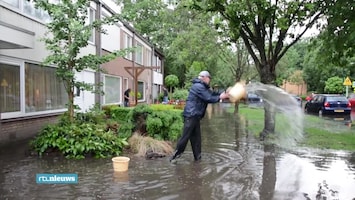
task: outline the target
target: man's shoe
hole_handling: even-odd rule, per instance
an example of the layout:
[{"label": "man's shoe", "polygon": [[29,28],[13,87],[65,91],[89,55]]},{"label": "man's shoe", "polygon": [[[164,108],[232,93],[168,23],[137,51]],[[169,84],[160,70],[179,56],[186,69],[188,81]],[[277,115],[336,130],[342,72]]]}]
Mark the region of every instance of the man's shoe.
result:
[{"label": "man's shoe", "polygon": [[201,161],[201,155],[196,158],[194,158],[195,161],[198,162],[196,161]]},{"label": "man's shoe", "polygon": [[181,155],[179,153],[178,155],[176,150],[173,155],[169,158],[169,161],[172,163],[176,163],[176,159],[180,158]]}]

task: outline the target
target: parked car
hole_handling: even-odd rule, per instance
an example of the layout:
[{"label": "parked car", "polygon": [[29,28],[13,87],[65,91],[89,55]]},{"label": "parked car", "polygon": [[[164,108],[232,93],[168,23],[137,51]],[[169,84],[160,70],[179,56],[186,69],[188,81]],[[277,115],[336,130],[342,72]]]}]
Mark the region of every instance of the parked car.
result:
[{"label": "parked car", "polygon": [[327,114],[348,115],[350,114],[351,110],[351,105],[347,98],[345,96],[339,95],[322,94],[318,94],[314,96],[314,98],[306,103],[304,108],[305,112],[310,113],[317,113],[320,115]]},{"label": "parked car", "polygon": [[247,102],[245,103],[250,104],[262,104],[263,102],[262,98],[256,94],[254,93],[249,93],[251,92],[247,93],[247,100],[246,98]]},{"label": "parked car", "polygon": [[355,93],[353,93],[349,95],[348,100],[350,103],[353,110],[355,109]]},{"label": "parked car", "polygon": [[302,98],[296,95],[292,95],[297,101],[299,106],[302,107]]}]

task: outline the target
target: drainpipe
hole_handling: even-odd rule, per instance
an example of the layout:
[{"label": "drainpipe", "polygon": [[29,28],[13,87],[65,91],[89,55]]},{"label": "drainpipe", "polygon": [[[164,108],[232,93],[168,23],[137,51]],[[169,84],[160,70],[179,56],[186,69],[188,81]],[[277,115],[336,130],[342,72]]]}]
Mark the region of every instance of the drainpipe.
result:
[{"label": "drainpipe", "polygon": [[[102,81],[101,76],[101,64],[99,67],[99,70],[95,72],[95,84],[98,92],[95,93],[95,103],[100,106],[100,110],[102,106],[102,101],[101,90],[102,90],[101,86],[99,86]],[[95,39],[96,55],[101,56],[102,54],[101,33],[97,30],[95,30]],[[100,1],[96,1],[96,7],[95,18],[96,20],[100,20],[101,16],[102,8],[101,2]]]},{"label": "drainpipe", "polygon": [[[132,68],[133,74],[133,83],[134,99],[135,105],[139,104],[138,103],[138,78],[136,73],[135,64],[135,49],[132,53],[132,64],[133,70]],[[132,46],[134,49],[135,45],[135,32],[133,29],[132,33],[133,33],[132,42]]]},{"label": "drainpipe", "polygon": [[[151,69],[151,87],[150,92],[151,90],[151,96],[150,94],[152,104],[156,103],[154,101],[154,81],[153,83],[154,75],[154,69]],[[153,61],[152,63],[154,56],[153,57],[154,53],[154,46],[152,45],[151,57],[151,62],[147,64],[150,66],[153,66]]]}]

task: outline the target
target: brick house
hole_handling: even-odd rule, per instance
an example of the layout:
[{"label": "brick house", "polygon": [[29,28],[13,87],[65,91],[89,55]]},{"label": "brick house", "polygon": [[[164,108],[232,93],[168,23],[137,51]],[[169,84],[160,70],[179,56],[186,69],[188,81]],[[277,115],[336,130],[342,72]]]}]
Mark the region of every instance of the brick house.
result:
[{"label": "brick house", "polygon": [[[40,64],[48,54],[43,43],[39,39],[43,37],[46,30],[45,23],[49,21],[49,16],[44,12],[34,8],[33,1],[23,0],[0,0],[0,131],[0,143],[34,136],[43,125],[55,122],[60,114],[66,111],[67,98],[63,85],[55,75],[55,67],[46,66],[41,68]],[[107,34],[99,34],[94,31],[87,47],[82,50],[81,54],[102,54],[116,50],[131,47],[138,48],[135,52],[102,65],[105,72],[101,73],[85,70],[75,75],[78,80],[93,83],[103,82],[104,96],[85,91],[78,91],[75,100],[75,104],[79,105],[83,113],[97,103],[101,105],[116,104],[123,105],[123,93],[128,87],[142,94],[137,103],[150,103],[157,98],[163,84],[164,62],[164,55],[131,27],[128,23],[119,22],[114,25],[106,26]],[[112,0],[92,1],[88,11],[88,20],[92,20],[120,12],[120,7]],[[133,72],[141,72],[137,77]]]}]

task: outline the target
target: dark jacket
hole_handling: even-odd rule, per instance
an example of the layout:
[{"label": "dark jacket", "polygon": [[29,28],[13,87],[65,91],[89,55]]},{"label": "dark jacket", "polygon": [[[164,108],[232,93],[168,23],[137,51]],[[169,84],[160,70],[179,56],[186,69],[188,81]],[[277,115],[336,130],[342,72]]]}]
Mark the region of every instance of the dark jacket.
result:
[{"label": "dark jacket", "polygon": [[191,87],[187,98],[185,107],[183,112],[183,116],[186,118],[195,117],[199,118],[203,118],[205,114],[205,113],[208,103],[216,103],[220,100],[219,98],[219,94],[217,94],[213,93],[210,89],[209,85],[208,85],[199,79],[198,80],[197,78],[192,81],[193,85]]}]

